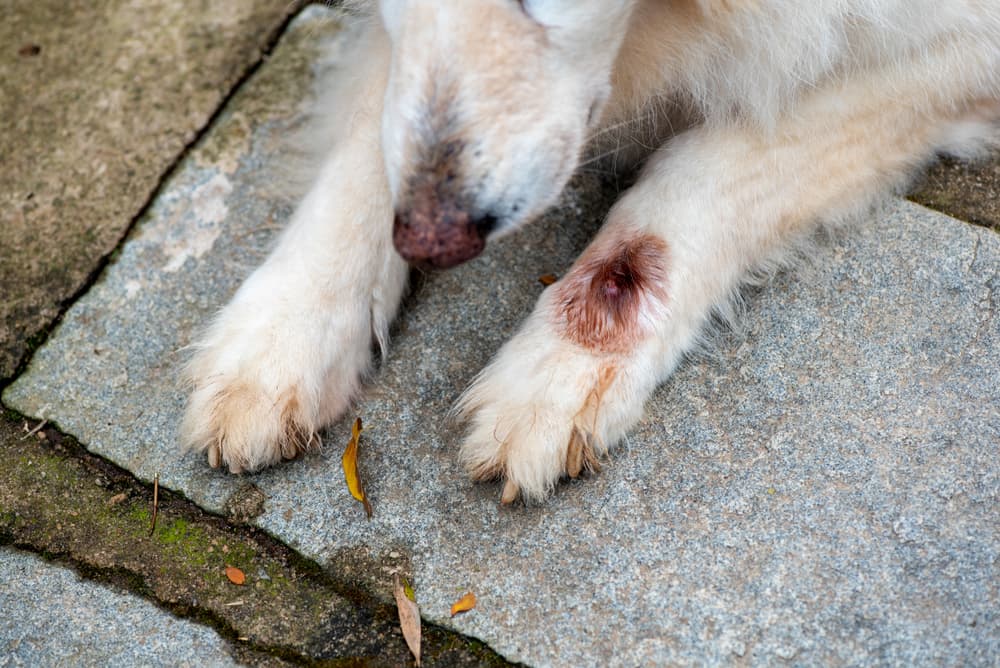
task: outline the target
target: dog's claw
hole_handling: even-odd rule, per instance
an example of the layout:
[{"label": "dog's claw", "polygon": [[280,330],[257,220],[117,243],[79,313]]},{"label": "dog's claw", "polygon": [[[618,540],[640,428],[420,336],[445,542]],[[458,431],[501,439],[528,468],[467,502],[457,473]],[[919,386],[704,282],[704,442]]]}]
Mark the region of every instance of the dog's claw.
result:
[{"label": "dog's claw", "polygon": [[585,438],[580,432],[578,428],[574,427],[567,447],[566,462],[566,474],[571,478],[577,478],[582,470],[584,458]]},{"label": "dog's claw", "polygon": [[207,456],[208,463],[211,468],[218,468],[220,464],[220,452],[217,444],[213,444],[208,447]]},{"label": "dog's claw", "polygon": [[566,463],[566,474],[571,478],[577,478],[583,470],[591,473],[600,471],[600,464],[593,447],[591,434],[586,434],[579,428],[574,426],[567,448]]},{"label": "dog's claw", "polygon": [[512,480],[508,479],[505,483],[500,501],[501,505],[510,505],[518,496],[520,491],[518,485]]}]

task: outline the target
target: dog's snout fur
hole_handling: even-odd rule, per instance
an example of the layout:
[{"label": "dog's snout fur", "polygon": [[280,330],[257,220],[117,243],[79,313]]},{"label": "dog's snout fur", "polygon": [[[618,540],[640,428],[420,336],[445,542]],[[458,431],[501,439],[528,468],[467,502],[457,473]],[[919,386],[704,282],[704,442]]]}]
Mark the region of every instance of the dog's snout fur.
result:
[{"label": "dog's snout fur", "polygon": [[423,157],[409,181],[409,187],[397,203],[394,221],[393,241],[398,253],[411,264],[424,268],[447,269],[472,259],[480,254],[485,247],[487,236],[496,225],[496,216],[478,214],[479,209],[463,178],[461,160],[464,144],[457,140],[438,142],[432,140],[427,142],[423,150]]},{"label": "dog's snout fur", "polygon": [[460,199],[443,195],[432,184],[412,192],[406,205],[395,212],[393,240],[396,249],[403,258],[412,264],[428,268],[447,269],[467,261],[479,255],[485,247],[486,237],[494,222],[492,217],[477,219],[470,212],[470,208],[463,205]]}]

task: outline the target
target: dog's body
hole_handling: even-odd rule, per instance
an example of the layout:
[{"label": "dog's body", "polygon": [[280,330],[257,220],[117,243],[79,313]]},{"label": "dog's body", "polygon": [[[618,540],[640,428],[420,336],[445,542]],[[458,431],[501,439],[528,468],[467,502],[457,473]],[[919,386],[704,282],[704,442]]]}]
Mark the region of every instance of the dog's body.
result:
[{"label": "dog's body", "polygon": [[639,420],[645,400],[693,345],[713,312],[722,311],[742,282],[761,269],[781,263],[819,224],[846,220],[904,182],[914,169],[940,151],[969,153],[983,146],[1000,114],[1000,4],[993,0],[460,0],[382,0],[348,69],[354,74],[338,91],[335,127],[341,128],[313,185],[269,259],[250,277],[205,336],[189,369],[194,386],[184,425],[184,440],[233,471],[252,470],[293,456],[313,443],[318,429],[342,416],[369,366],[372,338],[382,346],[405,287],[406,261],[443,268],[473,258],[490,239],[531,220],[555,201],[587,148],[621,161],[648,158],[637,183],[622,196],[597,238],[562,280],[545,290],[534,312],[459,402],[470,428],[460,455],[475,478],[505,478],[503,500],[544,498],[562,475],[576,476]]}]

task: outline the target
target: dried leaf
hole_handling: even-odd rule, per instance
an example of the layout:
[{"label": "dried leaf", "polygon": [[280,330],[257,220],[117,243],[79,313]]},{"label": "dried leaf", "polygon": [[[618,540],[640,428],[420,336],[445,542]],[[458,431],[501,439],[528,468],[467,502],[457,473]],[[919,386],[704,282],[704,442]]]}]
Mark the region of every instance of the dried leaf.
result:
[{"label": "dried leaf", "polygon": [[537,279],[542,285],[546,287],[555,283],[558,279],[556,275],[550,273],[542,275]]},{"label": "dried leaf", "polygon": [[465,594],[451,606],[450,614],[452,618],[457,614],[471,610],[476,606],[477,601],[474,593],[470,591]]},{"label": "dried leaf", "polygon": [[369,519],[372,517],[372,508],[366,496],[359,476],[357,462],[359,441],[362,428],[362,422],[360,417],[355,420],[352,429],[352,435],[343,455],[342,464],[348,489],[353,497],[362,503]]},{"label": "dried leaf", "polygon": [[416,602],[415,596],[415,592],[414,590],[406,578],[404,577],[402,580],[405,595],[412,601]]},{"label": "dried leaf", "polygon": [[405,640],[416,661],[416,665],[420,667],[421,623],[419,609],[415,601],[410,598],[406,591],[408,585],[404,586],[403,582],[398,574],[394,574],[394,596],[397,606],[401,629]]},{"label": "dried leaf", "polygon": [[233,584],[240,585],[244,585],[246,580],[244,572],[238,568],[230,566],[226,566],[225,571],[226,576]]}]

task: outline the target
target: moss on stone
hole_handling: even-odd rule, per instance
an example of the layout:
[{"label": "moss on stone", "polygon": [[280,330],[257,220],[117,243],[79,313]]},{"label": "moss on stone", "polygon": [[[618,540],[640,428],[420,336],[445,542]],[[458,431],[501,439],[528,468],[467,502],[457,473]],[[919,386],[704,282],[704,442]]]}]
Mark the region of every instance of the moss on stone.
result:
[{"label": "moss on stone", "polygon": [[[380,665],[403,665],[410,657],[398,633],[395,609],[370,595],[370,581],[358,574],[378,572],[384,560],[353,553],[343,558],[351,564],[335,576],[258,531],[206,513],[161,487],[156,530],[150,535],[153,490],[109,463],[87,453],[74,440],[49,427],[26,439],[23,425],[32,423],[6,409],[0,422],[0,542],[13,543],[70,564],[85,575],[149,597],[178,614],[209,624],[231,639],[249,638],[238,643],[253,662],[267,656],[322,665],[355,665],[371,661]],[[503,660],[480,643],[427,624],[424,637],[425,665],[504,665]],[[247,583],[238,587],[225,577],[227,564],[242,569]]]}]

